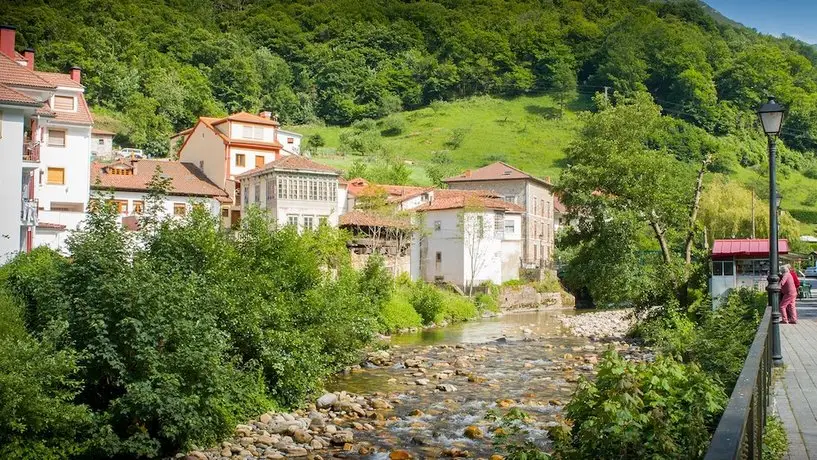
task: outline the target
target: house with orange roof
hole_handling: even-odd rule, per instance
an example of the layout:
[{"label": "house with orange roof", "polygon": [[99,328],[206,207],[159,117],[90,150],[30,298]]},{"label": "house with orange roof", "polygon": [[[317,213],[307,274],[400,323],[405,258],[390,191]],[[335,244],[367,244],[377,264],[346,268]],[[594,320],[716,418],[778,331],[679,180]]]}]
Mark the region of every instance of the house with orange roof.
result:
[{"label": "house with orange roof", "polygon": [[467,292],[473,287],[487,281],[497,284],[518,279],[522,260],[522,218],[525,208],[481,191],[470,191],[438,190],[429,202],[414,208],[417,228],[411,250],[411,277],[429,282],[443,281],[453,283]]},{"label": "house with orange roof", "polygon": [[542,267],[551,261],[555,245],[554,218],[554,202],[553,187],[549,180],[538,178],[508,164],[503,162],[496,162],[478,169],[466,171],[462,174],[444,180],[450,189],[486,190],[494,192],[510,203],[517,204],[524,209],[522,226],[523,250],[523,264],[529,268]]},{"label": "house with orange roof", "polygon": [[346,197],[346,183],[340,177],[340,170],[315,162],[302,156],[287,155],[236,176],[241,188],[241,211],[245,212],[249,207],[257,207],[267,212],[279,226],[291,225],[300,229],[315,229],[322,221],[334,227],[338,226],[339,218],[345,211]]},{"label": "house with orange roof", "polygon": [[63,248],[68,231],[75,229],[84,218],[89,192],[90,139],[93,121],[84,96],[84,88],[81,83],[81,69],[73,66],[68,74],[36,71],[34,50],[28,49],[21,54],[15,50],[16,30],[10,26],[0,26],[0,151],[4,152],[0,176],[0,257],[5,258],[21,251],[27,251],[38,245],[47,245],[59,250]]},{"label": "house with orange roof", "polygon": [[240,220],[241,210],[241,191],[237,177],[244,173],[291,154],[279,140],[279,123],[270,111],[263,111],[257,115],[244,112],[233,114],[223,118],[201,117],[194,127],[176,134],[171,139],[172,150],[176,151],[179,160],[197,165],[217,185],[227,191],[233,202],[224,207],[225,224],[233,225]]},{"label": "house with orange roof", "polygon": [[122,159],[115,162],[95,162],[91,164],[90,174],[92,183],[91,188],[103,194],[108,193],[116,204],[120,220],[132,228],[134,223],[145,210],[145,205],[151,179],[157,174],[170,180],[168,192],[163,199],[163,215],[184,216],[195,206],[202,206],[215,216],[219,216],[223,203],[229,203],[228,194],[206,177],[196,165],[177,161],[143,159],[139,160]]}]

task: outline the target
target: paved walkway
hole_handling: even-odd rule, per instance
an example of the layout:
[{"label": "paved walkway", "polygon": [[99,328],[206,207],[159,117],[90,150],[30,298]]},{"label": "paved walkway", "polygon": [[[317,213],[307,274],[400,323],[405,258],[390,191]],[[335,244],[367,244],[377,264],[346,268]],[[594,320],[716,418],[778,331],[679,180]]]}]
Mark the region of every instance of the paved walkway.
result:
[{"label": "paved walkway", "polygon": [[789,452],[787,458],[794,460],[817,460],[817,298],[813,299],[798,299],[798,324],[780,324],[782,352],[785,368],[784,378],[775,385],[775,409],[781,418],[787,430],[789,441]]}]

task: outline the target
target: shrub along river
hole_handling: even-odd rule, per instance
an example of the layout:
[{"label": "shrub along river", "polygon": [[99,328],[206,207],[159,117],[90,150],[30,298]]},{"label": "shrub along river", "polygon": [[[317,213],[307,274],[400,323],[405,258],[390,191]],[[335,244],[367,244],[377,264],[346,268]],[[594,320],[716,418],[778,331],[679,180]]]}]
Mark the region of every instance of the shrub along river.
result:
[{"label": "shrub along river", "polygon": [[642,353],[637,347],[613,340],[593,340],[572,335],[564,326],[561,318],[577,314],[569,309],[512,314],[391,337],[389,349],[370,353],[366,362],[349,370],[327,383],[328,392],[316,401],[314,407],[290,414],[266,414],[237,428],[237,438],[216,448],[189,454],[199,458],[275,458],[305,456],[317,458],[412,458],[463,457],[487,458],[498,451],[494,444],[498,423],[486,416],[495,411],[501,415],[516,407],[530,416],[523,436],[544,449],[548,448],[546,428],[558,422],[564,404],[569,400],[580,375],[592,376],[601,354],[610,345],[634,359],[642,359]]}]

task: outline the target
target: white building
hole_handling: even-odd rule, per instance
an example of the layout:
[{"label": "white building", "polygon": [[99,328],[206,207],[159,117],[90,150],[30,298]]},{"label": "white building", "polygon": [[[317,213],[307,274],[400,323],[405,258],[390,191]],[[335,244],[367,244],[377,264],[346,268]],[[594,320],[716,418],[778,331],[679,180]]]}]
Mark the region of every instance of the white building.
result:
[{"label": "white building", "polygon": [[109,160],[113,158],[114,152],[113,140],[116,134],[116,133],[109,131],[94,128],[91,132],[91,154],[94,159],[105,159]]},{"label": "white building", "polygon": [[451,282],[465,289],[471,284],[475,286],[485,281],[501,284],[506,281],[519,278],[519,271],[522,261],[522,220],[523,208],[503,200],[484,196],[478,193],[466,191],[455,192],[450,190],[415,209],[419,230],[412,245],[411,264],[411,279],[420,279],[428,282],[441,281]]},{"label": "white building", "polygon": [[[748,288],[760,290],[765,290],[768,283],[767,278],[769,274],[769,239],[721,239],[714,240],[711,257],[711,265],[710,294],[714,307],[723,302],[730,291],[740,288]],[[779,254],[784,255],[789,252],[788,241],[782,238],[778,243]]]},{"label": "white building", "polygon": [[339,171],[331,167],[317,163],[301,156],[289,155],[239,175],[236,179],[240,181],[242,202],[240,211],[245,212],[248,207],[255,206],[267,211],[278,225],[295,225],[299,228],[316,228],[323,219],[331,226],[337,226],[346,202],[346,183],[340,179]]},{"label": "white building", "polygon": [[220,216],[222,204],[230,201],[226,192],[208,179],[196,165],[175,161],[151,160],[121,160],[113,163],[94,162],[91,166],[92,188],[100,194],[111,193],[120,215],[120,220],[130,227],[145,208],[146,197],[149,191],[149,183],[156,173],[171,180],[170,189],[164,200],[163,207],[166,215],[185,216],[194,205],[202,205],[215,216]]},{"label": "white building", "polygon": [[301,155],[301,142],[304,135],[283,129],[278,129],[278,139],[282,146],[282,151],[288,154],[295,155]]},{"label": "white building", "polygon": [[84,97],[84,88],[81,84],[81,70],[75,66],[68,74],[34,71],[34,51],[29,49],[20,54],[15,51],[16,29],[3,25],[0,29],[0,108],[2,153],[10,153],[2,158],[0,193],[0,257],[6,258],[21,250],[28,250],[38,245],[46,245],[62,250],[68,231],[75,229],[83,218],[88,201],[91,126],[93,122]]},{"label": "white building", "polygon": [[[233,201],[224,208],[224,225],[234,225],[240,220],[241,198],[237,176],[288,155],[297,153],[300,149],[300,137],[288,132],[283,145],[278,122],[270,112],[262,112],[258,115],[242,112],[222,118],[200,117],[198,123],[192,128],[174,135],[170,140],[172,151],[177,152],[178,160],[192,163],[199,166],[211,181],[228,192]],[[296,152],[290,151],[285,147],[297,145]],[[289,144],[289,137],[293,137],[293,143]]]}]

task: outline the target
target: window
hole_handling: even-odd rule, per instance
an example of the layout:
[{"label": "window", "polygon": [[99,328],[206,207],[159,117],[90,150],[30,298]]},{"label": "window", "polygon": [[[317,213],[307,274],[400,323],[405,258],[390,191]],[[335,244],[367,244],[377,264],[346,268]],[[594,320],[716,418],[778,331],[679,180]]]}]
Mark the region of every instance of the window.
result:
[{"label": "window", "polygon": [[288,137],[287,139],[287,143],[290,144],[294,144],[295,141],[293,137]]},{"label": "window", "polygon": [[318,184],[316,180],[310,178],[309,183],[309,199],[312,200],[317,200],[318,198]]},{"label": "window", "polygon": [[[83,212],[83,204],[74,202],[53,202],[53,200],[50,204],[50,211],[71,212]],[[91,207],[91,203],[89,201],[89,208]]]},{"label": "window", "polygon": [[245,167],[246,163],[246,159],[245,154],[236,154],[235,161],[235,165],[239,167]]},{"label": "window", "polygon": [[304,216],[303,219],[303,227],[306,229],[313,229],[314,227],[314,217],[312,216]]},{"label": "window", "polygon": [[256,182],[254,186],[254,202],[256,203],[260,203],[261,193],[261,188],[260,183]]},{"label": "window", "polygon": [[47,184],[54,185],[65,185],[65,168],[56,168],[48,167],[47,170]]},{"label": "window", "polygon": [[434,230],[436,231],[440,231],[441,229],[441,220],[440,222],[439,220],[434,222]]},{"label": "window", "polygon": [[257,126],[247,125],[243,125],[242,130],[242,136],[244,139],[263,140],[263,127]]},{"label": "window", "polygon": [[502,213],[494,213],[494,228],[495,232],[499,233],[503,231],[504,229],[504,214]]},{"label": "window", "polygon": [[100,140],[99,138],[97,142],[98,144],[99,145],[104,145],[105,142],[104,139],[100,138]]},{"label": "window", "polygon": [[54,98],[54,104],[53,109],[57,111],[75,111],[75,98],[71,96],[65,96],[55,95]]},{"label": "window", "polygon": [[61,147],[65,147],[66,143],[66,133],[64,130],[48,129],[48,140],[47,145],[50,146]]},{"label": "window", "polygon": [[539,245],[536,243],[534,243],[534,260],[538,260],[539,258]]},{"label": "window", "polygon": [[442,259],[442,253],[440,252],[436,252],[435,257],[435,262],[440,263]]},{"label": "window", "polygon": [[128,201],[126,200],[113,200],[114,204],[116,205],[117,211],[120,214],[127,214],[128,208]]},{"label": "window", "polygon": [[514,195],[508,195],[504,197],[504,200],[510,203],[516,204],[516,199],[518,198]]},{"label": "window", "polygon": [[536,197],[534,197],[532,201],[533,205],[533,212],[532,210],[533,215],[537,215],[537,211],[538,201]]},{"label": "window", "polygon": [[268,178],[265,181],[266,201],[270,201],[273,199],[275,191],[275,183],[272,179]]},{"label": "window", "polygon": [[173,210],[174,216],[185,216],[187,211],[187,207],[186,204],[180,203],[175,203],[173,207]]},{"label": "window", "polygon": [[514,221],[510,219],[506,219],[504,222],[504,229],[505,233],[515,233],[515,223]]},{"label": "window", "polygon": [[249,187],[245,185],[243,189],[243,193],[244,197],[243,202],[245,206],[249,204]]},{"label": "window", "polygon": [[733,261],[712,261],[712,272],[713,276],[734,276],[734,268]]},{"label": "window", "polygon": [[256,155],[255,158],[255,167],[258,168],[263,167],[265,163],[265,157],[261,155]]},{"label": "window", "polygon": [[134,200],[133,203],[133,213],[135,214],[139,214],[143,212],[144,208],[144,202],[140,200]]},{"label": "window", "polygon": [[221,208],[221,216],[224,218],[228,218],[230,213],[230,211],[228,207],[225,207]]},{"label": "window", "polygon": [[295,215],[291,214],[287,216],[287,224],[293,226],[297,227],[298,225],[298,215]]}]

